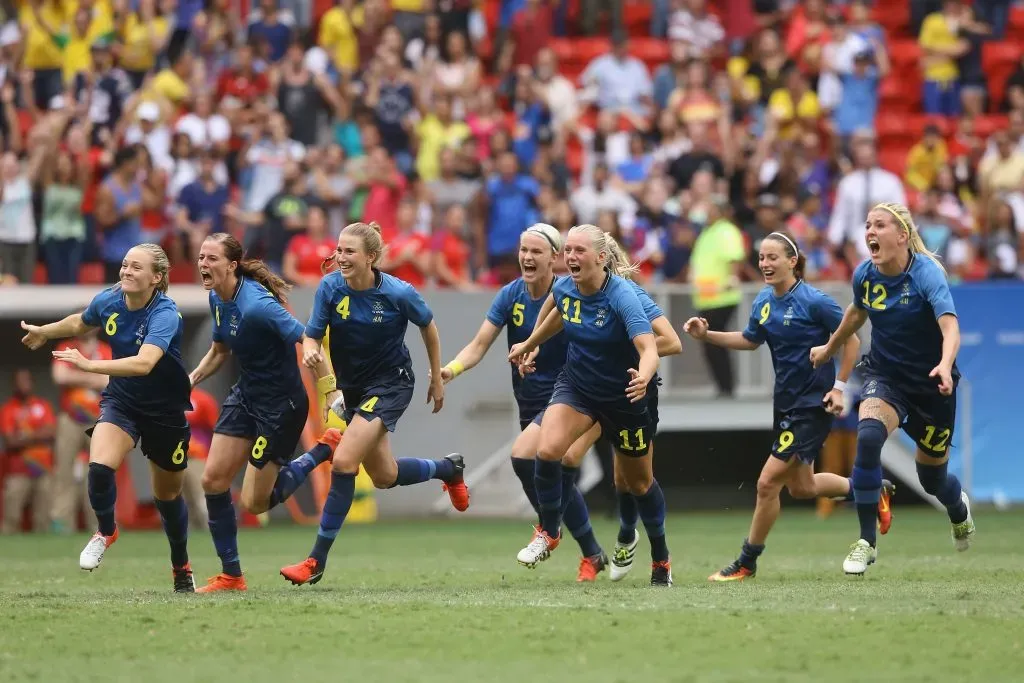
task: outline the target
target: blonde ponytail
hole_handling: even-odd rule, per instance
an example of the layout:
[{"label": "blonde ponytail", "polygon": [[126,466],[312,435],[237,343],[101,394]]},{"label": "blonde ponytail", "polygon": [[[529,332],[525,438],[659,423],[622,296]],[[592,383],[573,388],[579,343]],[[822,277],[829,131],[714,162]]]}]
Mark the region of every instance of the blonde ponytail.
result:
[{"label": "blonde ponytail", "polygon": [[605,232],[595,225],[589,224],[581,224],[571,228],[568,234],[579,233],[585,234],[591,239],[593,248],[599,253],[604,251],[606,255],[604,266],[611,273],[630,280],[633,275],[639,272],[639,265],[630,263],[621,247],[610,233]]},{"label": "blonde ponytail", "polygon": [[905,205],[894,203],[881,203],[874,207],[888,212],[893,215],[900,227],[904,230],[908,237],[909,247],[911,253],[922,256],[930,260],[946,275],[947,271],[936,253],[928,249],[918,231],[910,210]]}]

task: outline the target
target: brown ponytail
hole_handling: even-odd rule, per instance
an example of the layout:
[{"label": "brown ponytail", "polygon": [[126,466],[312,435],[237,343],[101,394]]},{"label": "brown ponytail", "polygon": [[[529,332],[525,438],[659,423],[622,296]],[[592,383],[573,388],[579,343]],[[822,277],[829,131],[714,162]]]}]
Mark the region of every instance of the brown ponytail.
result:
[{"label": "brown ponytail", "polygon": [[244,259],[244,253],[241,245],[235,237],[226,233],[214,233],[206,239],[219,243],[222,247],[225,258],[238,263],[237,270],[238,275],[253,279],[266,289],[277,299],[283,303],[287,303],[286,294],[292,288],[284,279],[273,273],[263,261],[258,259]]}]

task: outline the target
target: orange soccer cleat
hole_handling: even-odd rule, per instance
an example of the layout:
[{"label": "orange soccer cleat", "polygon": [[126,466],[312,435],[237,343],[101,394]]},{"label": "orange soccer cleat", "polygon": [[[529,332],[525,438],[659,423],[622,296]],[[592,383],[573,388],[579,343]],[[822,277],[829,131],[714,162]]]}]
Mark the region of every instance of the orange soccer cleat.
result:
[{"label": "orange soccer cleat", "polygon": [[318,443],[326,445],[330,447],[332,451],[332,455],[340,443],[342,436],[342,434],[340,430],[336,428],[329,428],[318,438]]},{"label": "orange soccer cleat", "polygon": [[604,570],[608,563],[608,558],[603,552],[599,554],[582,558],[578,569],[577,582],[595,582],[599,573]]},{"label": "orange soccer cleat", "polygon": [[470,494],[467,486],[464,480],[463,475],[465,468],[463,457],[458,454],[450,454],[444,458],[453,463],[455,472],[453,478],[443,484],[443,488],[448,494],[454,508],[458,511],[462,512],[468,509],[470,502]]},{"label": "orange soccer cleat", "polygon": [[325,570],[325,566],[320,564],[318,561],[311,557],[297,564],[285,567],[280,570],[280,575],[290,582],[294,585],[317,584],[321,579]]},{"label": "orange soccer cleat", "polygon": [[708,580],[712,582],[729,582],[742,581],[748,578],[754,578],[756,575],[756,568],[747,567],[741,564],[738,559],[731,564],[708,577]]},{"label": "orange soccer cleat", "polygon": [[893,514],[892,516],[891,505],[892,497],[895,490],[894,484],[888,480],[883,480],[878,507],[878,529],[881,534],[886,534],[889,530],[892,524]]},{"label": "orange soccer cleat", "polygon": [[209,579],[206,585],[196,589],[195,593],[211,593],[225,591],[246,591],[247,587],[244,576],[233,576],[223,573],[221,573]]}]

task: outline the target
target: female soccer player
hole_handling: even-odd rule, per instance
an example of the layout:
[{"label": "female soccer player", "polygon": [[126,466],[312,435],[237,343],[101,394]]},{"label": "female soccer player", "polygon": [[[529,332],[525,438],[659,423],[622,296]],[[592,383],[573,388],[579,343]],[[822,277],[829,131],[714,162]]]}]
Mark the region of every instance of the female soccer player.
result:
[{"label": "female soccer player", "polygon": [[223,570],[197,591],[201,593],[247,589],[238,556],[236,514],[231,496],[231,483],[248,460],[240,497],[244,508],[255,515],[266,511],[287,499],[315,467],[329,459],[340,438],[340,431],[329,428],[311,451],[291,460],[308,416],[308,400],[297,363],[295,345],[303,338],[303,326],[283,306],[288,286],[261,261],[243,258],[243,250],[236,237],[218,232],[204,240],[197,261],[203,287],[208,290],[214,335],[210,349],[189,377],[194,387],[217,371],[230,354],[236,356],[241,375],[224,402],[214,432],[202,479],[209,516],[208,524]]},{"label": "female soccer player", "polygon": [[417,484],[434,478],[442,481],[456,510],[463,511],[469,506],[469,492],[463,480],[464,461],[457,453],[438,460],[393,457],[388,436],[412,400],[414,379],[409,352],[404,342],[408,321],[420,328],[430,365],[431,378],[426,398],[435,413],[442,409],[444,394],[440,362],[440,342],[437,327],[430,310],[413,286],[377,269],[385,248],[377,223],[356,223],[346,226],[339,236],[335,259],[338,270],[325,276],[318,287],[303,341],[305,365],[324,369],[320,343],[329,327],[330,358],[337,369],[337,375],[321,375],[317,385],[337,385],[326,397],[326,405],[339,406],[343,397],[346,434],[333,456],[331,487],[323,509],[319,531],[310,556],[302,562],[282,569],[280,574],[296,585],[317,583],[323,576],[328,554],[352,503],[356,475],[361,464],[378,488]]},{"label": "female soccer player", "polygon": [[882,472],[881,451],[886,439],[899,426],[917,443],[916,461],[919,480],[926,492],[937,497],[946,508],[952,527],[952,538],[957,551],[966,551],[976,530],[968,499],[956,477],[947,471],[948,453],[955,424],[956,390],[960,375],[955,362],[960,343],[958,320],[944,270],[937,257],[926,248],[906,206],[886,203],[875,206],[867,215],[865,240],[871,257],[856,268],[853,277],[854,298],[837,329],[825,344],[811,349],[810,360],[816,367],[826,363],[869,318],[872,324],[870,350],[862,362],[864,385],[859,413],[858,444],[852,480],[861,533],[843,563],[844,573],[862,575],[877,558],[874,508],[879,504]]},{"label": "female soccer player", "polygon": [[[605,241],[608,252],[608,271],[628,280],[637,296],[652,327],[659,358],[680,353],[683,348],[679,337],[663,312],[643,288],[630,279],[636,270],[628,261],[620,245],[607,233]],[[617,465],[618,461],[612,457],[614,487],[617,493],[620,522],[620,527],[611,561],[609,574],[612,581],[624,579],[632,568],[639,536],[636,528],[640,515],[635,496]],[[583,458],[589,449],[597,443],[602,435],[601,425],[595,424],[586,434],[575,442],[562,460],[564,478],[568,475],[573,485]],[[657,373],[648,385],[646,398],[650,423],[649,447],[648,452],[652,462],[658,421],[658,385],[660,381]],[[663,516],[645,519],[645,527],[652,538],[663,534],[664,518]],[[560,317],[552,299],[547,298],[538,316],[537,328],[549,317]],[[534,372],[536,355],[551,342],[549,341],[529,354],[520,365],[524,373]],[[580,564],[580,575],[592,573],[596,579],[595,563]],[[567,482],[563,487],[563,508],[573,496]],[[605,443],[612,449],[613,439],[606,436]],[[590,529],[588,514],[586,528]],[[570,514],[564,508],[563,516]],[[557,324],[554,319],[548,324]]]},{"label": "female soccer player", "polygon": [[661,518],[660,534],[651,538],[653,563],[652,584],[671,586],[669,555],[663,531],[664,497],[653,479],[649,450],[650,428],[646,391],[658,368],[658,353],[654,333],[636,293],[626,280],[609,272],[608,236],[596,226],[584,225],[570,229],[565,248],[565,259],[571,278],[555,281],[550,297],[559,305],[560,315],[546,318],[525,342],[512,346],[508,359],[517,362],[564,328],[569,342],[566,364],[555,383],[552,398],[542,420],[535,477],[542,528],[516,558],[522,565],[531,566],[546,559],[560,542],[562,482],[561,459],[571,446],[597,423],[615,439],[617,462],[645,520]]},{"label": "female soccer player", "polygon": [[833,299],[803,281],[805,258],[792,238],[782,232],[772,232],[761,242],[759,264],[766,286],[755,299],[746,329],[741,332],[709,331],[707,320],[695,317],[687,321],[683,329],[695,339],[733,350],[754,350],[767,341],[775,370],[774,409],[774,444],[757,482],[757,499],[752,522],[738,559],[708,578],[712,581],[737,581],[756,576],[757,560],[764,549],[766,539],[780,512],[779,494],[785,484],[794,498],[845,497],[850,491],[849,481],[839,475],[813,472],[814,461],[831,430],[834,415],[842,410],[842,392],[853,368],[860,342],[854,335],[844,346],[838,377],[833,363],[816,370],[805,360],[810,348],[822,342],[838,327],[843,313]]},{"label": "female soccer player", "polygon": [[189,409],[190,384],[180,351],[183,324],[174,301],[167,296],[169,262],[166,253],[156,244],[140,244],[128,250],[122,262],[118,284],[99,293],[83,312],[44,326],[21,324],[26,333],[21,342],[34,351],[49,340],[81,335],[91,328],[102,327],[113,350],[113,360],[87,360],[76,348],[53,352],[53,357],[70,363],[83,371],[108,375],[110,379],[102,394],[99,417],[92,431],[87,491],[98,521],[98,529],[80,554],[80,568],[91,571],[99,566],[107,550],[120,536],[114,517],[116,495],[115,472],[138,442],[150,463],[154,496],[170,546],[174,592],[194,592],[195,588],[187,551],[188,519],[186,505],[181,495],[190,437],[185,411]]}]

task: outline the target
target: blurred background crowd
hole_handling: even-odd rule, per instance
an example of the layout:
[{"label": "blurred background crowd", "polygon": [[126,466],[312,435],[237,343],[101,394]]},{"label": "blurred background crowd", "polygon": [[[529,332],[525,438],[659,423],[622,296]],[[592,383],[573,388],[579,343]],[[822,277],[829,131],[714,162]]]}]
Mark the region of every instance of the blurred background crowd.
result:
[{"label": "blurred background crowd", "polygon": [[[954,282],[1024,277],[1024,10],[1005,0],[421,0],[117,0],[1,0],[0,5],[0,283],[112,283],[126,250],[138,242],[160,242],[172,257],[172,282],[195,282],[197,249],[209,232],[230,231],[292,283],[314,287],[343,225],[360,220],[379,222],[389,246],[383,268],[414,284],[469,290],[496,286],[517,276],[518,234],[538,220],[563,230],[591,222],[613,233],[641,266],[643,283],[692,283],[694,307],[718,329],[729,324],[740,301],[738,282],[758,280],[757,253],[763,235],[786,228],[808,255],[808,280],[845,280],[866,253],[861,232],[867,209],[882,200],[908,203],[927,246],[942,256]],[[58,433],[57,410],[40,407],[17,383],[11,417],[1,424],[9,449],[30,436],[35,444]],[[721,394],[732,394],[727,355],[708,350],[708,361]],[[76,414],[76,402],[65,395],[63,413]]]}]

